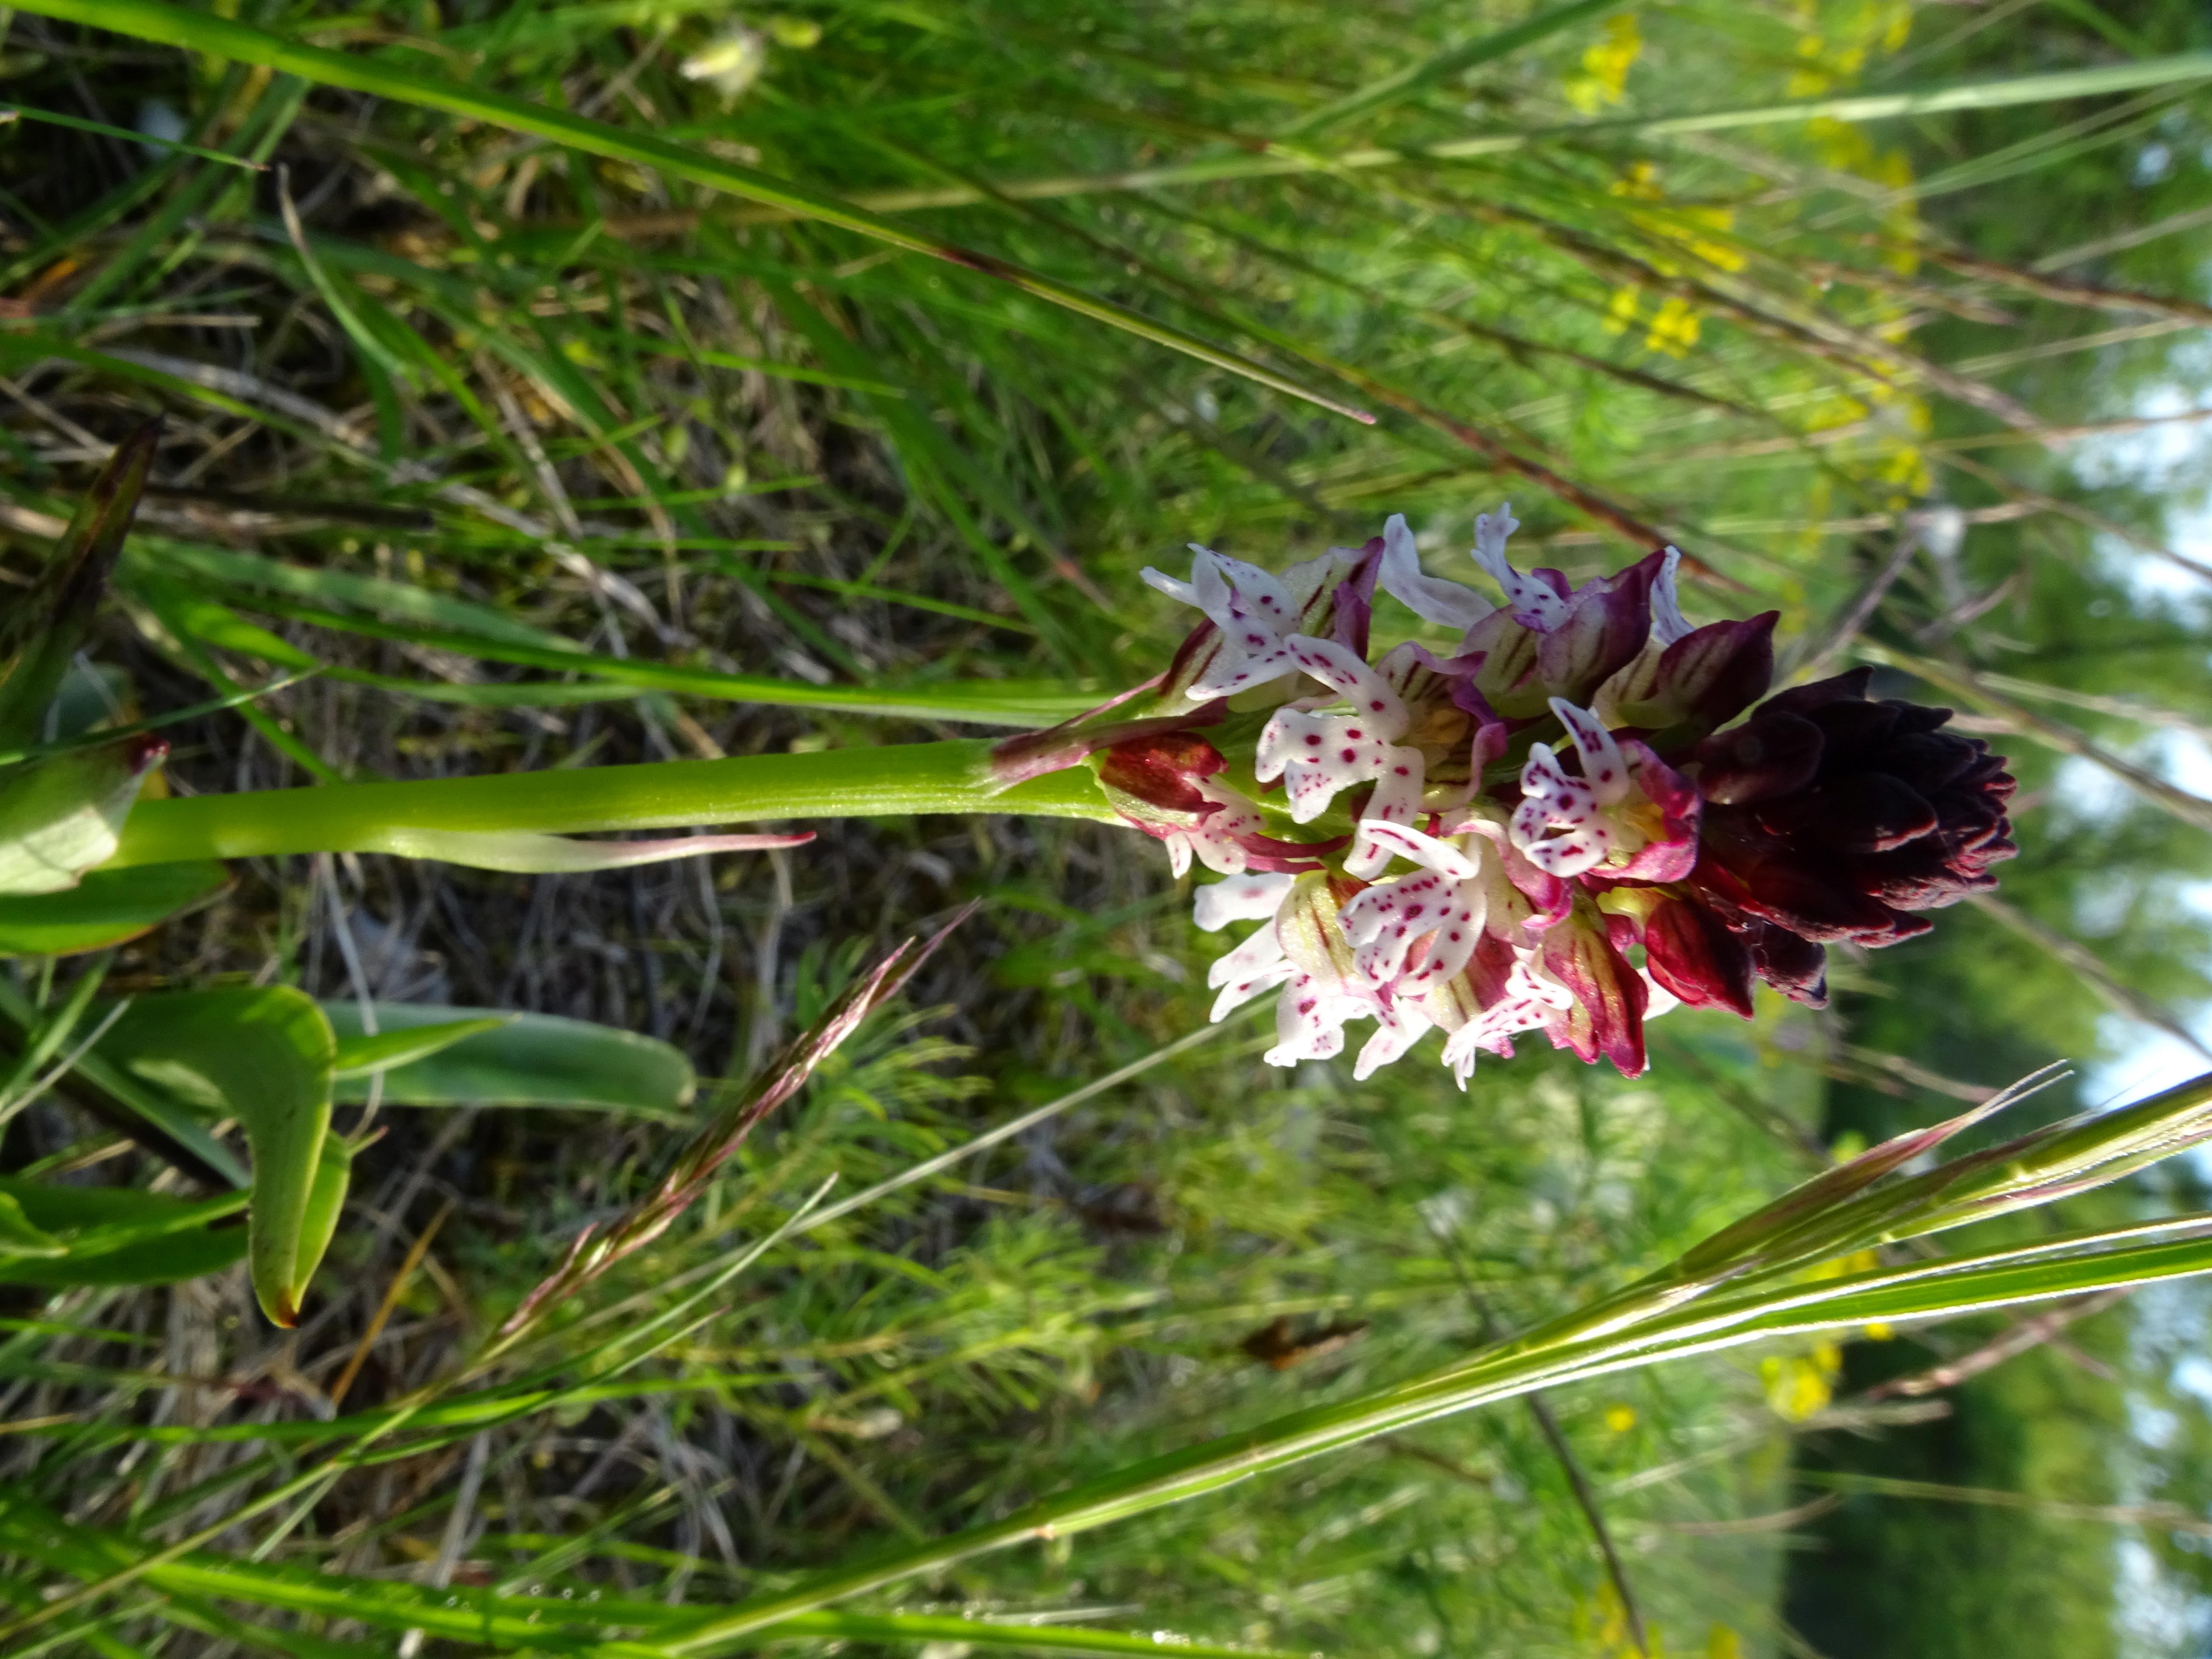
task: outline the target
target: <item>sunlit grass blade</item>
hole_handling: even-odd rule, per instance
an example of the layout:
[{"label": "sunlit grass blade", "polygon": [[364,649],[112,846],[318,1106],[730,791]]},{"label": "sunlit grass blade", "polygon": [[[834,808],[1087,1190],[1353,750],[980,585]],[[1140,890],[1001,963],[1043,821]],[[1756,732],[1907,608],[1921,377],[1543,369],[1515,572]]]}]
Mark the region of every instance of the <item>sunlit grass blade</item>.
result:
[{"label": "sunlit grass blade", "polygon": [[[490,1646],[495,1651],[530,1650],[556,1638],[560,1651],[594,1659],[650,1659],[662,1650],[652,1638],[696,1618],[693,1609],[623,1597],[568,1597],[441,1589],[252,1562],[192,1557],[154,1567],[147,1582],[173,1593],[304,1615],[356,1620],[379,1630],[420,1629],[447,1640]],[[1122,1632],[1011,1619],[995,1620],[927,1613],[851,1613],[824,1612],[800,1617],[779,1628],[777,1638],[904,1644],[951,1643],[1039,1652],[1158,1654],[1164,1648],[1199,1659],[1289,1659],[1267,1649],[1217,1645],[1190,1636]],[[92,1528],[74,1527],[27,1503],[0,1510],[0,1534],[10,1547],[56,1569],[83,1575],[129,1560],[131,1544]]]},{"label": "sunlit grass blade", "polygon": [[229,153],[203,148],[159,134],[122,129],[81,117],[19,105],[0,105],[0,122],[23,120],[58,125],[149,148],[163,149],[250,171],[263,171],[263,164]]},{"label": "sunlit grass blade", "polygon": [[[345,1470],[415,1455],[420,1443],[385,1449],[379,1444],[436,1406],[441,1397],[476,1374],[468,1370],[422,1389],[374,1416],[375,1425],[342,1453],[257,1495],[210,1525],[151,1552],[128,1547],[111,1570],[68,1592],[49,1597],[45,1605],[0,1627],[0,1639],[13,1639],[58,1621],[212,1542],[236,1525],[286,1505],[315,1502]],[[618,1376],[714,1316],[701,1315],[686,1326],[678,1322],[778,1245],[818,1202],[826,1187],[765,1235],[736,1250],[703,1285],[638,1328],[623,1332],[593,1352],[572,1357],[580,1368],[598,1364],[599,1376]],[[531,1392],[529,1385],[555,1373],[556,1367],[496,1391],[483,1401],[477,1422],[494,1425],[566,1404],[592,1384]],[[208,1498],[290,1463],[274,1455],[242,1461],[161,1507],[171,1514],[189,1514]],[[0,1492],[0,1525],[11,1513],[6,1492]],[[473,1425],[448,1437],[458,1439],[478,1431]]]},{"label": "sunlit grass blade", "polygon": [[[1228,1488],[1254,1476],[1388,1432],[1547,1387],[1782,1334],[1932,1318],[2212,1272],[2212,1237],[2144,1243],[2133,1228],[1876,1269],[1824,1280],[1759,1284],[1716,1293],[1709,1282],[1653,1289],[1610,1318],[1583,1312],[1420,1379],[1288,1414],[1249,1430],[1138,1464],[945,1539],[833,1571],[791,1590],[741,1605],[659,1645],[669,1656],[712,1654],[732,1638],[773,1628],[790,1616],[1026,1540],[1066,1535]],[[2116,1115],[2025,1137],[2019,1146],[2043,1147],[2043,1167],[2021,1166],[2008,1149],[1970,1156],[1893,1189],[1875,1188],[1810,1219],[1829,1224],[1828,1236],[1803,1247],[1844,1256],[1880,1241],[1993,1213],[1986,1197],[2003,1191],[2032,1204],[2055,1178],[2085,1188],[2136,1167],[2134,1146],[2156,1157],[2192,1143],[2212,1088],[2208,1076]]]},{"label": "sunlit grass blade", "polygon": [[1560,31],[1613,9],[1611,0],[1566,0],[1566,3],[1552,6],[1507,27],[1475,37],[1421,60],[1304,115],[1282,130],[1285,138],[1306,138],[1377,111],[1449,77],[1499,59]]},{"label": "sunlit grass blade", "polygon": [[[1149,191],[1319,172],[1351,172],[1494,157],[1552,143],[1601,138],[1620,141],[1649,140],[1820,120],[1853,123],[2036,104],[2212,79],[2212,53],[2192,53],[2094,68],[1879,93],[1863,93],[1673,115],[1616,118],[1447,140],[1416,148],[1364,148],[1320,155],[1281,153],[1229,156],[1095,174],[990,180],[988,189],[958,185],[854,191],[851,202],[878,215],[975,204],[998,195],[1024,200]],[[762,207],[737,216],[752,221],[811,216],[782,207]]]},{"label": "sunlit grass blade", "polygon": [[[1058,720],[1093,704],[1095,695],[1023,683],[981,681],[904,689],[814,684],[591,653],[564,640],[551,647],[514,637],[518,629],[496,635],[424,625],[388,623],[264,597],[246,603],[268,613],[345,633],[444,650],[489,661],[590,676],[639,691],[655,690],[735,702],[897,718],[1024,727]],[[252,649],[233,629],[209,636],[208,643]],[[321,669],[333,678],[354,678],[360,671]],[[381,675],[374,682],[390,687],[406,684]],[[425,694],[444,694],[447,688],[428,687]]]}]

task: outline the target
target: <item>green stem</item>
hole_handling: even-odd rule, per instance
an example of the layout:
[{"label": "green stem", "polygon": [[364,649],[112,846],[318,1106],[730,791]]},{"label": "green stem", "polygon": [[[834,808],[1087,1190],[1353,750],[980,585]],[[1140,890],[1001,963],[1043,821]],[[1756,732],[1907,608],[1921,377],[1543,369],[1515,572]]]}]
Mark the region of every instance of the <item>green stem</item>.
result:
[{"label": "green stem", "polygon": [[141,802],[131,815],[109,868],[151,863],[328,852],[398,851],[405,831],[605,832],[738,823],[940,813],[1006,813],[1119,822],[1085,768],[1060,772],[1000,791],[984,768],[990,744],[982,739],[524,773],[435,781],[341,784]]}]

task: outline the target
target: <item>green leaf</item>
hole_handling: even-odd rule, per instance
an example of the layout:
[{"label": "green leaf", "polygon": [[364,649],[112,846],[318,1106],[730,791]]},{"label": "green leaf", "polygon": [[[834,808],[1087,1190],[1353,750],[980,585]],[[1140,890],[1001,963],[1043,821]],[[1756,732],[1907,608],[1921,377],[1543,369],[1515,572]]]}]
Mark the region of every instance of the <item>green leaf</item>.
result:
[{"label": "green leaf", "polygon": [[0,1282],[47,1288],[157,1286],[179,1283],[228,1270],[245,1255],[248,1241],[248,1227],[201,1225],[152,1237],[141,1243],[88,1253],[72,1249],[53,1259],[0,1257]]},{"label": "green leaf", "polygon": [[[496,1011],[379,1003],[372,1005],[379,1033],[390,1037],[420,1030],[441,1030],[463,1021],[483,1021],[489,1028],[439,1047],[435,1052],[382,1071],[380,1097],[385,1104],[423,1105],[490,1104],[566,1106],[666,1115],[688,1105],[696,1087],[693,1068],[679,1049],[656,1039],[586,1022],[536,1013],[503,1014]],[[362,1039],[363,1026],[359,1005],[333,1000],[321,1008],[343,1045]],[[340,1101],[366,1101],[371,1090],[366,1076],[343,1077],[336,1092]]]},{"label": "green leaf", "polygon": [[74,888],[83,873],[108,859],[116,850],[122,828],[145,777],[167,754],[168,745],[158,739],[139,737],[0,769],[0,896],[49,894]]},{"label": "green leaf", "polygon": [[314,1174],[302,1211],[298,1239],[294,1254],[291,1284],[295,1307],[324,1256],[335,1233],[349,1183],[355,1146],[337,1136],[326,1134],[322,1141]]},{"label": "green leaf", "polygon": [[336,1037],[321,1009],[301,992],[280,987],[224,988],[144,997],[135,1001],[98,1045],[98,1052],[131,1073],[204,1109],[237,1119],[246,1133],[252,1160],[249,1253],[257,1297],[272,1322],[286,1328],[295,1323],[307,1279],[329,1235],[311,1238],[310,1212],[327,1201],[322,1154],[330,1120]]},{"label": "green leaf", "polygon": [[[118,1127],[203,1177],[244,1189],[251,1182],[245,1165],[190,1109],[116,1063],[96,1047],[76,1054],[69,1085],[82,1084],[88,1094],[82,1103]],[[106,970],[97,966],[81,979],[61,1007],[46,1015],[12,985],[9,976],[0,975],[0,1033],[14,1040],[21,1048],[20,1063],[6,1085],[12,1095],[61,1048],[85,1010],[79,990]]]},{"label": "green leaf", "polygon": [[404,1065],[426,1058],[467,1037],[497,1030],[509,1022],[507,1016],[489,1016],[338,1037],[333,1078],[343,1079]]},{"label": "green leaf", "polygon": [[207,902],[228,887],[229,878],[222,865],[210,860],[88,872],[74,889],[39,895],[0,895],[0,955],[66,955],[95,950],[135,939],[166,920]]},{"label": "green leaf", "polygon": [[106,588],[107,577],[136,512],[161,429],[161,420],[146,422],[118,446],[91,487],[29,593],[10,600],[0,622],[0,749],[36,739],[46,709],[69,668]]},{"label": "green leaf", "polygon": [[246,1253],[246,1228],[219,1224],[241,1210],[246,1200],[242,1192],[198,1201],[128,1188],[51,1185],[18,1177],[0,1176],[0,1215],[9,1210],[58,1248],[33,1255],[9,1241],[0,1250],[0,1282],[50,1287],[169,1284],[223,1270]]},{"label": "green leaf", "polygon": [[0,1191],[0,1261],[20,1256],[52,1257],[64,1254],[66,1247],[51,1234],[32,1224],[14,1195]]}]

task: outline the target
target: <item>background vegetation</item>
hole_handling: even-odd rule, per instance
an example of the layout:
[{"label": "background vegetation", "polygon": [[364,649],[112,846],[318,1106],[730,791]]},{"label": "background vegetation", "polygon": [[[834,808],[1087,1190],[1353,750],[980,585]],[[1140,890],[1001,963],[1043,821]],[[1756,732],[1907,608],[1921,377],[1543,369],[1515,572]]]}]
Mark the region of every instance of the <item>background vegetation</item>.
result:
[{"label": "background vegetation", "polygon": [[[2155,1039],[2189,1053],[2207,986],[2203,382],[2212,179],[2204,59],[2212,25],[2184,3],[1591,6],[1507,52],[1469,50],[1526,15],[1519,4],[847,3],[745,12],[676,0],[308,8],[251,0],[222,14],[382,66],[386,96],[19,9],[0,70],[27,117],[0,131],[0,515],[20,581],[112,443],[155,409],[171,421],[82,690],[123,719],[312,669],[313,677],[183,728],[168,787],[189,793],[900,742],[968,728],[875,714],[985,678],[1014,699],[1111,690],[1153,671],[1176,625],[1134,578],[1191,539],[1273,564],[1408,514],[1440,570],[1500,498],[1578,580],[1661,534],[1692,555],[1693,617],[1779,606],[1796,673],[1871,660],[2014,756],[2022,853],[1998,902],[1948,912],[1932,938],[1837,966],[1832,1009],[1667,1018],[1636,1084],[1526,1049],[1459,1096],[1421,1059],[1358,1085],[1332,1066],[1267,1073],[1244,1022],[883,1200],[777,1243],[714,1315],[624,1369],[599,1349],[838,1181],[848,1194],[1176,1042],[1204,1019],[1204,946],[1152,844],[1108,829],[1001,817],[831,824],[811,848],[590,876],[509,877],[369,856],[240,862],[227,891],[109,963],[106,988],[290,983],[322,998],[532,1009],[650,1033],[691,1055],[708,1102],[817,1011],[867,950],[980,896],[984,911],[671,1230],[532,1351],[563,1391],[343,1479],[222,1538],[266,1583],[145,1587],[26,1640],[24,1653],[449,1653],[522,1647],[312,1597],[319,1576],[504,1595],[549,1626],[543,1651],[620,1651],[557,1632],[559,1601],[721,1603],[1297,1405],[1346,1399],[1556,1314],[1662,1261],[1850,1145],[1933,1121],[2052,1058],[2085,1067],[2027,1112],[2107,1104]],[[950,1657],[987,1615],[1042,1645],[1059,1622],[1331,1653],[1613,1653],[1668,1652],[1875,1654],[2197,1652],[2208,1571],[2203,1295],[2184,1285],[2092,1308],[1695,1360],[1433,1424],[1158,1515],[963,1566],[792,1639]],[[0,1539],[14,1602],[216,1521],[335,1430],[450,1370],[568,1247],[656,1177],[682,1137],[666,1111],[382,1108],[331,1259],[295,1332],[261,1322],[240,1270],[170,1287],[0,1290],[0,1480],[56,1524]],[[1011,283],[847,225],[419,100],[503,92],[862,205],[902,231],[1040,274]],[[115,1128],[11,1087],[0,1169],[90,1186],[192,1189]],[[1948,112],[1863,118],[1820,100],[1977,82],[2002,89]],[[2070,1225],[2196,1203],[2186,1171],[2074,1201]],[[2119,90],[2059,97],[2026,77],[2093,67],[2135,74]],[[43,1001],[82,963],[17,956],[14,986]],[[1052,302],[1054,283],[1130,308],[1150,334]],[[1656,131],[1651,118],[1729,109],[1765,118]],[[1239,370],[1376,414],[1365,426]]]}]

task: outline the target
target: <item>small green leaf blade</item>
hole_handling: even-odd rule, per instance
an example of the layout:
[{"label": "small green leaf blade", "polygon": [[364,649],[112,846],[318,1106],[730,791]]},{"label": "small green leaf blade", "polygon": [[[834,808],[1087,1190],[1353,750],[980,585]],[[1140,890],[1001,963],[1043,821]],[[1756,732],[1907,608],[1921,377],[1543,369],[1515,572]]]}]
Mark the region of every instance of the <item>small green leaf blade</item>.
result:
[{"label": "small green leaf blade", "polygon": [[126,1071],[203,1109],[235,1118],[245,1131],[252,1159],[248,1254],[257,1298],[274,1324],[295,1325],[304,1284],[298,1274],[330,1121],[336,1041],[330,1021],[313,1000],[289,987],[220,988],[143,997],[134,1002],[99,1044],[100,1052]]},{"label": "small green leaf blade", "polygon": [[46,1288],[167,1285],[224,1270],[244,1255],[247,1230],[225,1222],[244,1206],[244,1194],[196,1200],[125,1188],[80,1187],[0,1176],[0,1209],[9,1208],[60,1248],[45,1255],[21,1253],[11,1243],[0,1246],[0,1282]]},{"label": "small green leaf blade", "polygon": [[[689,1060],[673,1046],[645,1036],[586,1022],[535,1013],[504,1014],[490,1010],[379,1003],[372,1005],[378,1031],[386,1034],[478,1019],[498,1022],[495,1027],[441,1047],[436,1053],[382,1071],[380,1098],[387,1105],[446,1106],[470,1103],[574,1107],[666,1116],[679,1113],[696,1092],[696,1077]],[[363,1024],[358,1004],[333,1001],[322,1006],[342,1044],[362,1036]],[[340,1078],[335,1097],[342,1102],[366,1101],[372,1085],[365,1075]]]},{"label": "small green leaf blade", "polygon": [[333,1238],[349,1188],[355,1146],[336,1135],[325,1135],[303,1208],[289,1285],[289,1304],[295,1310]]},{"label": "small green leaf blade", "polygon": [[67,1247],[50,1233],[31,1223],[15,1197],[0,1191],[0,1257],[52,1257],[64,1254]]},{"label": "small green leaf blade", "polygon": [[223,865],[213,861],[190,861],[88,872],[75,888],[40,895],[0,895],[0,955],[70,955],[94,951],[133,939],[170,918],[208,902],[226,889],[230,881]]},{"label": "small green leaf blade", "polygon": [[367,1075],[425,1059],[465,1038],[500,1029],[509,1022],[506,1016],[487,1016],[338,1038],[333,1077],[340,1079]]}]

